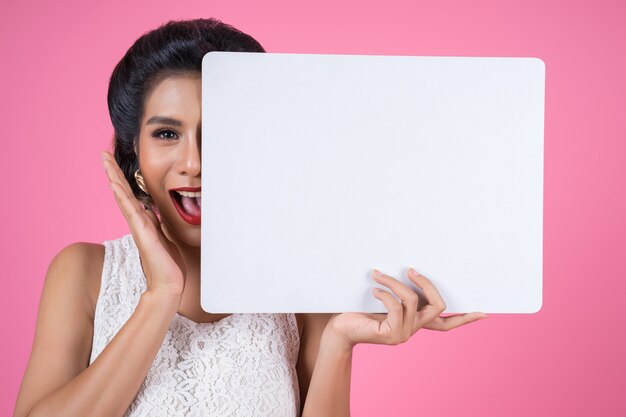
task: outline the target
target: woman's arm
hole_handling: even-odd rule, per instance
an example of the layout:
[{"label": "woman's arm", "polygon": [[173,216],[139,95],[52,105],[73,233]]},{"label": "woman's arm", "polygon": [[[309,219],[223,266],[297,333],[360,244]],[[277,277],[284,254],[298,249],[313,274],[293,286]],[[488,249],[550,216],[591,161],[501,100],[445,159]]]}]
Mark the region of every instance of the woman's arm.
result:
[{"label": "woman's arm", "polygon": [[179,300],[148,291],[143,294],[136,309],[125,324],[92,364],[88,365],[92,342],[94,310],[88,296],[89,280],[99,279],[100,275],[94,271],[94,252],[92,244],[76,243],[65,248],[54,258],[48,270],[41,298],[33,347],[17,401],[14,416],[122,416],[134,398],[150,367],[161,345],[172,319],[177,311]]},{"label": "woman's arm", "polygon": [[358,343],[367,343],[395,345],[405,342],[422,327],[434,330],[445,331],[485,318],[486,314],[478,312],[442,317],[438,316],[446,309],[444,300],[430,280],[409,267],[408,274],[409,279],[423,290],[427,304],[418,311],[418,296],[409,286],[375,269],[373,277],[376,282],[390,288],[399,300],[386,291],[374,287],[373,295],[385,304],[388,313],[361,313],[349,312],[329,315],[313,314],[305,314],[305,323],[298,363],[298,371],[301,388],[305,400],[302,413],[302,417],[321,416],[331,416],[344,417],[350,415],[349,407],[352,349]]},{"label": "woman's arm", "polygon": [[326,330],[322,336],[319,350],[303,410],[302,417],[321,416],[350,417],[350,388],[352,361],[352,347],[346,347],[335,337]]},{"label": "woman's arm", "polygon": [[331,331],[325,330],[332,314],[303,314],[303,330],[297,367],[300,386],[301,408],[302,417],[319,416],[345,417],[350,415],[350,387],[352,356],[352,348],[347,348]]}]

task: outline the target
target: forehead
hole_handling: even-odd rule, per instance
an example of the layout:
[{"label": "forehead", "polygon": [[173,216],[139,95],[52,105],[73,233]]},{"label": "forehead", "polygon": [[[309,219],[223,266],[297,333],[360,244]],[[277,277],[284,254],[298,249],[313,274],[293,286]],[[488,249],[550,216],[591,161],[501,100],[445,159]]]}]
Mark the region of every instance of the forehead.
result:
[{"label": "forehead", "polygon": [[177,75],[168,77],[160,81],[148,94],[145,102],[144,123],[152,116],[157,115],[174,117],[183,120],[199,120],[201,112],[201,77],[198,75]]}]

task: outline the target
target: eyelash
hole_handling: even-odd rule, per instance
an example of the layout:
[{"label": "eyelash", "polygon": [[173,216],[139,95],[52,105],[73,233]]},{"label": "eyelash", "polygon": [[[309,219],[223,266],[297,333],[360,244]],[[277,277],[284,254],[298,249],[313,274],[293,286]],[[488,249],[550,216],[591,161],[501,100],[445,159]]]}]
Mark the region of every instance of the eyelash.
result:
[{"label": "eyelash", "polygon": [[174,131],[170,129],[163,129],[155,132],[154,132],[152,136],[158,139],[168,141],[174,140],[176,138],[165,138],[158,136],[163,133],[168,132],[172,133],[177,136],[178,134]]}]

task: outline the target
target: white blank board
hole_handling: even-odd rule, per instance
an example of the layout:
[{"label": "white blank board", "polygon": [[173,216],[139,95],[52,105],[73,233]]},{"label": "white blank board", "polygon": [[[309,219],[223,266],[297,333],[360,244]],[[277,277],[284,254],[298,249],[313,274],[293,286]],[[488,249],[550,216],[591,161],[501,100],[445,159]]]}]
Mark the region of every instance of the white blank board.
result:
[{"label": "white blank board", "polygon": [[488,313],[536,313],[542,306],[543,153],[545,65],[539,58],[392,56],[226,52],[206,53],[202,63],[202,145],[201,306],[212,313],[324,312],[387,312],[383,304],[370,293],[373,287],[385,288],[370,277],[374,267],[412,287],[425,302],[424,294],[406,277],[409,265],[433,281],[447,305],[446,313],[481,311]]}]

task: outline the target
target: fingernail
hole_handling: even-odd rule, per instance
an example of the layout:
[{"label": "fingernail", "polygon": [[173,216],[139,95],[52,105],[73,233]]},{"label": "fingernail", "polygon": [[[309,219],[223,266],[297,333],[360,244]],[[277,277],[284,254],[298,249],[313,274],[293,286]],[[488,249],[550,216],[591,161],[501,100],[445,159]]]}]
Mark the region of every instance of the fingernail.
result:
[{"label": "fingernail", "polygon": [[416,271],[413,267],[410,267],[409,270],[415,279],[416,278],[422,276],[421,274]]},{"label": "fingernail", "polygon": [[382,273],[376,269],[374,269],[373,272],[373,276],[376,277],[382,277]]}]

